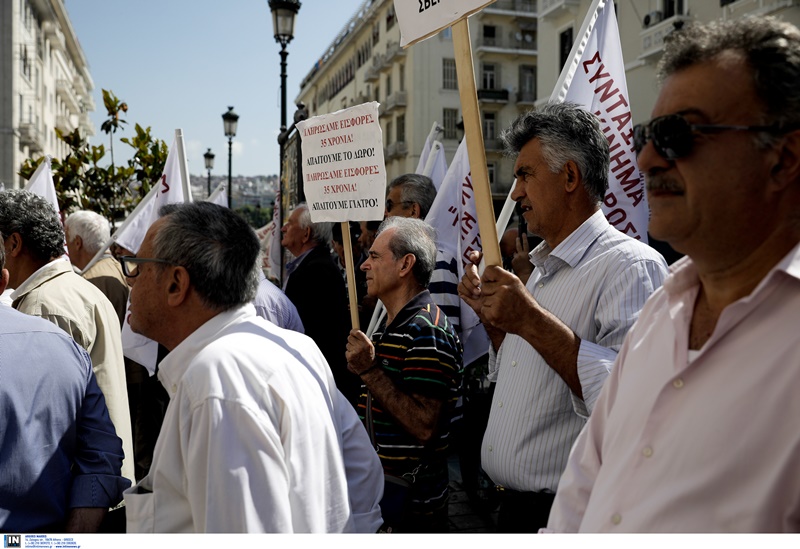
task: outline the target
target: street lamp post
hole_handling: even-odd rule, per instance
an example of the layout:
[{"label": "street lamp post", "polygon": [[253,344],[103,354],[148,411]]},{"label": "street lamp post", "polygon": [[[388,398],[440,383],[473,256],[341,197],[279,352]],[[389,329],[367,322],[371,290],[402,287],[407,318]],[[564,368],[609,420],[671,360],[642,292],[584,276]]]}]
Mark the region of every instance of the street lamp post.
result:
[{"label": "street lamp post", "polygon": [[225,136],[228,137],[229,146],[228,179],[228,186],[227,190],[228,200],[228,207],[233,209],[232,200],[232,140],[236,135],[237,125],[239,117],[233,110],[233,106],[229,106],[228,111],[223,114],[222,115]]},{"label": "street lamp post", "polygon": [[288,54],[286,47],[293,38],[294,30],[294,21],[301,4],[298,0],[268,0],[269,7],[272,13],[274,34],[274,38],[281,46],[280,54],[281,58],[281,126],[280,131],[283,132],[287,129],[286,112],[286,61]]},{"label": "street lamp post", "polygon": [[208,175],[207,185],[208,195],[209,197],[211,194],[211,170],[213,169],[215,156],[209,147],[207,151],[204,155],[205,167],[207,169]]}]

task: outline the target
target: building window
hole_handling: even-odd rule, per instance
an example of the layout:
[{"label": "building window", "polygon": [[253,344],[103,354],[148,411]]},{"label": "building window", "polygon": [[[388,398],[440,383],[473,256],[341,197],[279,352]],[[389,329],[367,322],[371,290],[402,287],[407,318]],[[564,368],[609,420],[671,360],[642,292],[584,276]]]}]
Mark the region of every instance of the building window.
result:
[{"label": "building window", "polygon": [[439,35],[442,39],[449,40],[453,39],[452,38],[452,29],[451,27],[447,27],[440,32]]},{"label": "building window", "polygon": [[497,45],[496,40],[496,27],[492,25],[484,25],[482,30],[483,44],[487,46],[493,46]]},{"label": "building window", "polygon": [[443,139],[457,139],[457,131],[458,109],[445,108],[443,111]]},{"label": "building window", "polygon": [[376,86],[375,91],[375,101],[380,101],[380,90],[379,86]]},{"label": "building window", "polygon": [[496,117],[495,113],[491,112],[483,112],[483,131],[484,139],[488,141],[496,139]]},{"label": "building window", "polygon": [[399,91],[404,91],[405,89],[405,74],[404,65],[400,63],[399,68]]},{"label": "building window", "polygon": [[560,58],[559,73],[569,59],[573,44],[573,28],[571,27],[560,33]]},{"label": "building window", "polygon": [[454,59],[445,58],[442,60],[443,66],[443,89],[457,89],[457,79],[456,64]]},{"label": "building window", "polygon": [[494,185],[495,184],[496,176],[496,164],[494,163],[487,163],[487,168],[488,180],[490,185]]},{"label": "building window", "polygon": [[683,0],[664,0],[663,5],[664,18],[669,18],[678,15],[683,15],[684,11]]},{"label": "building window", "polygon": [[396,142],[405,142],[405,115],[399,115],[396,119]]},{"label": "building window", "polygon": [[394,7],[390,7],[388,11],[387,10],[386,21],[386,27],[387,31],[393,27],[396,20]]},{"label": "building window", "polygon": [[531,102],[536,100],[536,66],[526,65],[521,65],[519,68],[519,95],[518,100]]},{"label": "building window", "polygon": [[390,73],[386,78],[386,93],[387,99],[392,93],[393,92],[392,87],[392,77]]},{"label": "building window", "polygon": [[393,125],[391,121],[388,121],[386,127],[387,142],[386,144],[388,145],[392,143],[392,137]]},{"label": "building window", "polygon": [[495,64],[489,63],[484,63],[482,70],[482,84],[481,88],[484,89],[491,90],[496,89],[496,72],[497,68]]},{"label": "building window", "polygon": [[380,26],[379,21],[373,25],[372,32],[372,38],[373,46],[377,45],[380,39]]}]

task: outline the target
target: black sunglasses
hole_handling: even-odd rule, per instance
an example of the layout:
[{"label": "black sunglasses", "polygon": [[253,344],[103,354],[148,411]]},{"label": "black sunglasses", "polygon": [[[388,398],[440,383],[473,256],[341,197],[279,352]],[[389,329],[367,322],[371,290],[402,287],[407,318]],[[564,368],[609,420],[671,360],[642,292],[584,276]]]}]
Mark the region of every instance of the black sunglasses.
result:
[{"label": "black sunglasses", "polygon": [[652,140],[656,152],[665,159],[672,160],[689,156],[693,149],[695,133],[717,133],[727,131],[748,131],[777,133],[782,131],[775,126],[714,125],[708,124],[691,124],[681,114],[672,114],[656,118],[647,123],[634,126],[633,131],[634,149],[638,157],[648,140]]}]

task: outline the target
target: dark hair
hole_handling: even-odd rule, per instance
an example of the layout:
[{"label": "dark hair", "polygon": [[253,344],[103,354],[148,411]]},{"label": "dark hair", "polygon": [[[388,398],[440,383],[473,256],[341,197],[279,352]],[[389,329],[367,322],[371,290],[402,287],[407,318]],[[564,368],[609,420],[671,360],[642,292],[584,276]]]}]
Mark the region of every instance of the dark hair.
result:
[{"label": "dark hair", "polygon": [[[341,223],[334,223],[332,227],[332,240],[340,245],[344,244],[343,243],[343,239],[342,228]],[[351,241],[353,242],[359,238],[361,234],[360,224],[354,221],[350,221],[349,225],[351,237]]]},{"label": "dark hair", "polygon": [[153,253],[155,257],[186,268],[189,273],[193,287],[201,297],[205,305],[216,310],[225,310],[248,303],[254,299],[259,281],[260,244],[255,232],[244,219],[230,209],[208,202],[196,202],[181,204],[167,204],[158,211],[165,220],[153,241]]},{"label": "dark hair", "polygon": [[420,209],[420,218],[425,219],[431,207],[436,196],[436,189],[431,179],[427,176],[411,173],[398,176],[388,184],[387,192],[393,188],[399,186],[401,187],[401,200],[406,203],[415,203],[419,205]]},{"label": "dark hair", "polygon": [[[796,26],[772,17],[753,16],[734,20],[690,24],[670,34],[658,67],[658,77],[661,82],[671,75],[693,65],[711,60],[726,50],[741,53],[752,73],[755,90],[765,109],[762,124],[776,124],[779,128],[790,130],[800,127],[800,31]],[[768,141],[768,134],[760,134],[760,139]]]},{"label": "dark hair", "polygon": [[395,232],[391,236],[388,246],[395,259],[399,259],[408,254],[415,255],[416,261],[411,271],[416,280],[422,287],[428,288],[436,262],[435,229],[421,219],[393,216],[385,219],[379,227],[376,237],[385,231],[394,228]]},{"label": "dark hair", "polygon": [[19,233],[24,243],[25,248],[39,261],[48,262],[64,253],[65,240],[63,227],[56,211],[51,203],[42,197],[25,190],[7,190],[0,193],[0,232],[7,238],[14,233]]},{"label": "dark hair", "polygon": [[575,162],[582,177],[586,191],[591,198],[598,202],[602,200],[608,187],[609,149],[607,138],[603,134],[597,117],[575,103],[565,102],[561,103],[547,103],[536,110],[529,111],[519,116],[501,135],[508,156],[516,156],[527,143],[534,139],[539,139],[543,156],[553,174],[558,173],[569,160]]},{"label": "dark hair", "polygon": [[5,259],[4,242],[4,238],[1,232],[0,235],[0,270],[4,269],[5,267]]}]

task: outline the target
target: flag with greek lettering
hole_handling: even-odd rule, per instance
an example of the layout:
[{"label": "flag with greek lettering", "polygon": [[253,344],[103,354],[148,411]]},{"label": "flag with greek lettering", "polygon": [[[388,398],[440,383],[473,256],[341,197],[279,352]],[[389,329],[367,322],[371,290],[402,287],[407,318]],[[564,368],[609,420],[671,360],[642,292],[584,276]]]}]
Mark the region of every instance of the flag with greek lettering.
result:
[{"label": "flag with greek lettering", "polygon": [[[459,280],[463,275],[465,264],[470,262],[466,255],[472,251],[482,251],[480,232],[478,225],[474,191],[472,183],[466,140],[464,138],[459,146],[425,221],[437,230],[437,246],[457,259]],[[462,344],[464,348],[463,363],[468,364],[487,352],[489,341],[485,331],[476,314],[464,301],[460,299],[460,320]]]},{"label": "flag with greek lettering", "polygon": [[602,129],[609,142],[610,152],[609,188],[601,207],[610,223],[623,233],[646,243],[649,214],[644,186],[644,179],[639,170],[633,144],[633,125],[618,26],[613,1],[595,0],[589,10],[580,33],[575,40],[569,62],[565,66],[551,97],[551,101],[570,101],[583,106],[599,117]]}]

